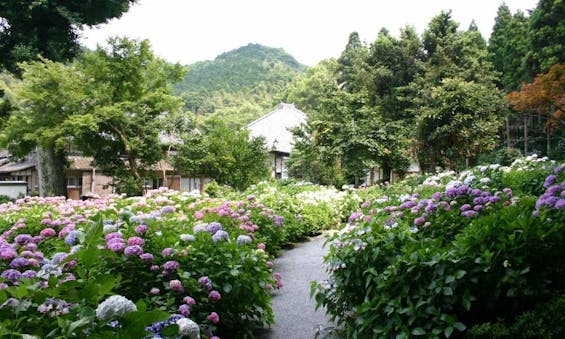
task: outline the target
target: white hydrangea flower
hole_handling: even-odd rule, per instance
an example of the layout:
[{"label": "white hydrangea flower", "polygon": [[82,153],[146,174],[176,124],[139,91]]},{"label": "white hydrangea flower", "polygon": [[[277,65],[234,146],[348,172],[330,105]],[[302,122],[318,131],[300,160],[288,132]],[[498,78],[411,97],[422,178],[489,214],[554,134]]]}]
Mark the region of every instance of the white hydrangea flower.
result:
[{"label": "white hydrangea flower", "polygon": [[195,239],[195,237],[193,235],[189,234],[181,234],[180,237],[181,240],[185,242],[194,241]]},{"label": "white hydrangea flower", "polygon": [[96,309],[96,318],[103,320],[108,320],[117,317],[122,316],[127,313],[137,311],[137,307],[133,302],[126,298],[119,295],[115,295],[111,296],[101,303],[100,303]]},{"label": "white hydrangea flower", "polygon": [[200,339],[200,330],[199,325],[195,323],[195,322],[188,318],[182,318],[178,320],[177,319],[176,323],[179,327],[179,333],[182,337],[186,336],[191,339]]}]

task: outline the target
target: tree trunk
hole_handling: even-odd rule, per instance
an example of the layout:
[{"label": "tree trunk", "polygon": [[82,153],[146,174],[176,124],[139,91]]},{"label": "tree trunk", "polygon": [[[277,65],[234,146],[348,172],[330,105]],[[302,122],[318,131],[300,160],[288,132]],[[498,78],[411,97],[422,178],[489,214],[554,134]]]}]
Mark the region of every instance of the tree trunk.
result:
[{"label": "tree trunk", "polygon": [[370,174],[368,186],[373,186],[375,181],[374,176],[375,178],[375,169],[373,166],[370,171]]},{"label": "tree trunk", "polygon": [[551,149],[550,140],[550,132],[548,127],[548,130],[546,134],[547,136],[546,143],[547,143],[546,145],[547,149],[547,153],[548,154],[546,154],[549,158]]},{"label": "tree trunk", "polygon": [[36,149],[38,162],[37,171],[38,169],[39,187],[39,193],[41,197],[50,196],[67,196],[65,180],[65,156],[63,152],[56,152],[53,147],[45,148],[38,146]]},{"label": "tree trunk", "polygon": [[524,155],[526,156],[528,152],[528,141],[527,124],[527,117],[524,117]]},{"label": "tree trunk", "polygon": [[510,124],[509,119],[510,118],[506,117],[506,131],[507,147],[509,148],[511,147],[510,130]]}]

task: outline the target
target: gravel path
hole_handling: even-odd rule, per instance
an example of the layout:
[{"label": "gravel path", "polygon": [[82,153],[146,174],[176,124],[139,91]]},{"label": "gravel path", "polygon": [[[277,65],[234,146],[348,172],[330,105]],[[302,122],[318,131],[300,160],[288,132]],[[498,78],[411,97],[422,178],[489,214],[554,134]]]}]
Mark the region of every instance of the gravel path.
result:
[{"label": "gravel path", "polygon": [[306,339],[315,338],[316,330],[329,324],[323,309],[315,310],[315,301],[310,298],[310,282],[314,280],[323,280],[328,277],[322,267],[323,257],[327,252],[327,248],[323,248],[324,236],[320,235],[306,242],[298,244],[292,249],[285,251],[280,257],[275,260],[275,271],[282,273],[284,286],[273,294],[272,304],[275,317],[275,325],[270,329],[257,334],[259,339]]}]

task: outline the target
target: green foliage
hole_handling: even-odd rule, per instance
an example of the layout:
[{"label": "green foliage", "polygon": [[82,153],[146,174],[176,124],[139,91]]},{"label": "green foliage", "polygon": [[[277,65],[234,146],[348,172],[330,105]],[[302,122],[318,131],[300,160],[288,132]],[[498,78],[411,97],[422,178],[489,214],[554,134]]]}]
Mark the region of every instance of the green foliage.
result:
[{"label": "green foliage", "polygon": [[[180,101],[170,94],[170,83],[182,76],[180,67],[167,64],[154,56],[147,41],[139,42],[127,39],[110,39],[108,49],[99,48],[95,51],[86,53],[74,63],[69,66],[47,60],[22,64],[23,79],[21,84],[13,89],[18,103],[18,109],[7,122],[2,137],[14,155],[22,157],[38,146],[61,153],[71,141],[87,154],[93,156],[95,166],[114,178],[118,191],[133,194],[141,192],[143,181],[143,170],[154,164],[164,156],[158,137],[162,125],[159,118],[163,112],[173,112],[180,108]],[[63,170],[49,175],[64,175]]]},{"label": "green foliage", "polygon": [[538,306],[535,309],[525,312],[517,317],[514,322],[508,325],[501,321],[493,323],[485,323],[472,327],[466,337],[472,339],[502,338],[506,339],[515,338],[542,338],[555,339],[565,337],[565,331],[563,325],[565,310],[565,298],[560,296]]},{"label": "green foliage", "polygon": [[530,17],[530,28],[528,36],[530,43],[528,53],[525,61],[526,71],[531,79],[538,74],[546,72],[554,65],[560,63],[565,63],[565,46],[562,41],[565,41],[565,22],[563,19],[565,16],[565,3],[561,0],[540,0]]},{"label": "green foliage", "polygon": [[490,153],[484,153],[479,159],[479,163],[494,164],[499,164],[503,166],[507,166],[511,165],[514,160],[521,157],[523,155],[519,149],[506,147],[497,150]]},{"label": "green foliage", "polygon": [[305,71],[305,66],[301,65],[291,56],[281,49],[270,48],[256,44],[248,45],[222,54],[212,61],[199,62],[189,66],[187,73],[183,81],[175,85],[175,92],[181,95],[184,101],[186,109],[204,118],[209,116],[223,119],[232,125],[241,127],[261,116],[273,106],[275,98],[291,80]]},{"label": "green foliage", "polygon": [[493,31],[490,37],[488,46],[489,58],[495,69],[500,75],[499,88],[503,89],[507,92],[518,89],[522,81],[526,80],[526,75],[524,71],[523,62],[528,50],[528,29],[529,24],[528,19],[523,13],[519,11],[514,14],[511,13],[507,5],[503,3],[498,10]]},{"label": "green foliage", "polygon": [[455,168],[460,164],[472,163],[481,153],[489,152],[496,146],[497,138],[496,133],[501,124],[501,119],[497,115],[503,107],[503,102],[500,93],[495,88],[457,78],[449,78],[443,80],[440,86],[434,87],[426,104],[420,108],[421,114],[417,119],[418,123],[419,156],[421,164],[430,164],[432,169],[435,164],[445,165],[449,168]]},{"label": "green foliage", "polygon": [[173,160],[176,168],[185,173],[198,174],[203,174],[213,179],[219,184],[226,184],[240,190],[267,177],[269,172],[267,163],[268,155],[263,138],[250,138],[247,130],[234,130],[228,127],[223,121],[215,120],[210,120],[202,132],[195,131],[186,135]]},{"label": "green foliage", "polygon": [[121,16],[137,0],[104,0],[95,2],[63,2],[51,0],[43,1],[7,0],[0,3],[0,64],[0,69],[6,69],[11,72],[18,72],[17,63],[25,61],[34,60],[39,55],[54,61],[68,61],[79,53],[79,30],[82,25],[96,25],[105,22],[109,19]]},{"label": "green foliage", "polygon": [[[448,186],[435,186],[435,192],[424,187],[409,187],[403,192],[387,191],[388,196],[373,196],[361,205],[362,210],[352,214],[344,230],[330,238],[331,248],[325,260],[329,267],[330,281],[312,284],[312,292],[319,306],[323,306],[340,327],[344,337],[451,337],[470,327],[499,319],[515,320],[521,333],[534,333],[538,330],[561,331],[560,323],[554,322],[544,325],[533,316],[519,320],[519,315],[560,294],[565,286],[565,278],[562,273],[565,263],[562,259],[564,239],[563,207],[542,207],[550,200],[529,195],[544,191],[544,182],[538,182],[536,191],[524,192],[512,182],[503,192],[494,193],[499,187],[493,171],[507,175],[515,175],[519,172],[527,173],[538,168],[548,174],[554,172],[554,166],[545,160],[530,159],[504,170],[499,166],[478,168],[470,173],[462,173],[457,182],[452,175],[425,179],[424,184],[437,185],[436,181],[441,179],[452,180]],[[504,337],[509,332],[502,326],[483,325],[471,333]],[[562,173],[553,181],[561,182],[564,178],[560,166],[555,168],[555,173]],[[542,258],[556,259],[550,262]]]}]

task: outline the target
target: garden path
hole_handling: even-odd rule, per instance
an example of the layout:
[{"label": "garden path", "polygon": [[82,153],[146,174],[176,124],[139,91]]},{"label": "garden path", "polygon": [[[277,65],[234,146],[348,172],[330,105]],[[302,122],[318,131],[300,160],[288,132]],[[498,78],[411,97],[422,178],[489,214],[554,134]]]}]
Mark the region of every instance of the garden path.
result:
[{"label": "garden path", "polygon": [[328,251],[323,245],[324,241],[324,234],[297,245],[293,248],[284,252],[280,257],[275,260],[274,269],[282,274],[284,287],[273,293],[272,304],[275,317],[275,323],[273,327],[258,334],[259,339],[306,339],[315,338],[317,330],[330,324],[326,317],[323,309],[315,310],[315,301],[310,298],[310,281],[327,279],[327,275],[322,266],[323,257]]}]

